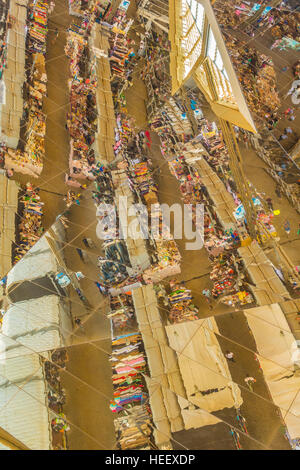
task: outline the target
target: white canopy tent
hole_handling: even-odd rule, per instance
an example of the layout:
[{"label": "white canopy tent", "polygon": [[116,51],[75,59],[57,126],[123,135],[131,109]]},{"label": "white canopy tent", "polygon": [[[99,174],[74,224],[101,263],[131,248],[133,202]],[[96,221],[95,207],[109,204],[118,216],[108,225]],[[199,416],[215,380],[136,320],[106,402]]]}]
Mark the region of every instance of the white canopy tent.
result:
[{"label": "white canopy tent", "polygon": [[18,206],[18,197],[19,187],[16,182],[8,179],[4,174],[0,173],[0,276],[3,277],[11,269],[12,263],[12,244],[15,240],[15,218]]},{"label": "white canopy tent", "polygon": [[7,287],[15,283],[27,280],[32,280],[43,276],[52,271],[57,271],[58,267],[56,259],[53,254],[45,235],[39,240],[13,268],[9,272],[7,278]]},{"label": "white canopy tent", "polygon": [[[170,345],[176,352],[180,369],[185,387],[188,400],[193,404],[210,413],[227,408],[240,407],[242,403],[241,393],[238,385],[233,382],[228,366],[227,362],[221,349],[215,334],[219,332],[214,318],[199,320],[171,325],[166,327],[166,330]],[[208,424],[211,420],[205,416],[204,423]],[[211,393],[204,393],[209,390],[216,390]]]},{"label": "white canopy tent", "polygon": [[[28,354],[21,357],[16,357],[8,359],[1,358],[0,363],[0,427],[12,435],[32,450],[44,450],[51,449],[51,431],[49,411],[47,407],[47,391],[42,368],[38,354]],[[0,444],[0,450],[8,449],[5,446]]]},{"label": "white canopy tent", "polygon": [[[7,310],[3,318],[2,331],[6,339],[0,338],[0,361],[8,358],[26,355],[33,352],[38,352],[42,353],[63,346],[65,338],[71,330],[71,326],[68,322],[68,317],[58,296],[54,295],[49,295],[12,304]],[[8,344],[10,337],[14,344]]]},{"label": "white canopy tent", "polygon": [[247,310],[243,310],[255,339],[259,356],[261,366],[274,403],[281,409],[281,413],[292,439],[300,438],[300,378],[299,374],[300,358],[300,352],[298,348],[298,343],[295,338],[279,305],[273,304]]}]

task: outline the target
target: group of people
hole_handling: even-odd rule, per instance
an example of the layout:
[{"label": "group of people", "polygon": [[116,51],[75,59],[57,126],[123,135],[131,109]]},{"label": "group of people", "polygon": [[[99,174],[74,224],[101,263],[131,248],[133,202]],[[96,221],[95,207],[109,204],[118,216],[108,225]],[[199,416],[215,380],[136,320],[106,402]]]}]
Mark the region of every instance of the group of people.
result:
[{"label": "group of people", "polygon": [[109,358],[112,364],[113,398],[110,404],[111,411],[117,414],[114,423],[117,437],[118,447],[123,450],[130,449],[150,449],[152,436],[152,415],[150,406],[148,402],[148,392],[144,376],[147,371],[147,363],[141,334],[137,332],[132,332],[117,336],[112,337],[112,353]]}]

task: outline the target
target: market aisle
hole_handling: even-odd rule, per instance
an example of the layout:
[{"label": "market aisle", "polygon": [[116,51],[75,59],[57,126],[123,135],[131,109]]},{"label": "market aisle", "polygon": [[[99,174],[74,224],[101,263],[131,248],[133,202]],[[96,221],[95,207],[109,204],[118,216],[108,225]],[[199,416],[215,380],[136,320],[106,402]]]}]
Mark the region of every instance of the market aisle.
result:
[{"label": "market aisle", "polygon": [[[69,75],[68,59],[64,53],[64,49],[66,41],[66,31],[70,24],[72,19],[68,11],[68,0],[57,0],[54,11],[50,16],[49,29],[46,59],[46,67],[48,79],[48,94],[45,100],[44,112],[47,114],[45,148],[46,157],[43,170],[41,177],[47,180],[47,183],[42,186],[41,196],[45,204],[45,214],[43,220],[45,228],[48,228],[65,206],[62,196],[47,193],[46,191],[54,191],[62,194],[66,194],[66,188],[64,180],[64,171],[68,169],[69,140],[67,132],[65,128],[66,120],[66,112],[68,111],[69,95],[67,83]],[[59,31],[57,39],[55,39],[55,31],[56,27]]]},{"label": "market aisle", "polygon": [[[66,390],[67,400],[64,410],[71,423],[78,427],[71,426],[68,436],[68,446],[70,450],[85,450],[110,449],[114,447],[115,439],[112,414],[109,408],[109,400],[112,395],[111,367],[106,352],[111,350],[110,326],[103,312],[105,308],[105,299],[100,295],[93,281],[97,279],[96,259],[101,253],[101,247],[98,243],[96,249],[89,253],[90,263],[82,264],[75,247],[83,249],[82,238],[89,237],[97,243],[95,232],[96,223],[95,207],[88,189],[81,200],[81,206],[72,206],[68,214],[70,225],[67,231],[66,243],[71,243],[64,248],[65,265],[72,271],[82,271],[86,277],[81,283],[80,288],[87,298],[92,308],[101,305],[98,310],[88,316],[88,311],[73,288],[69,289],[69,304],[72,317],[80,317],[84,323],[84,332],[74,328],[75,334],[72,339],[74,346],[68,347],[69,360],[67,364],[67,371],[79,378],[75,379],[68,373],[61,372],[63,386]],[[65,174],[68,170],[69,162],[69,135],[65,127],[69,101],[68,79],[69,75],[69,60],[64,51],[67,29],[74,19],[69,15],[68,0],[57,0],[54,11],[50,17],[47,56],[48,96],[45,100],[45,111],[47,115],[46,140],[46,158],[42,175],[48,182],[42,185],[43,189],[65,194],[68,189],[65,184]],[[58,215],[66,207],[62,197],[42,190],[40,195],[45,203],[45,215],[43,220],[46,230]],[[55,28],[59,31],[57,39],[55,37]]]},{"label": "market aisle", "polygon": [[[269,390],[264,379],[263,374],[259,368],[259,364],[255,359],[255,355],[252,351],[256,351],[256,344],[253,336],[250,332],[248,323],[244,314],[240,311],[225,315],[217,316],[216,320],[221,336],[217,337],[224,355],[228,350],[234,353],[235,362],[228,361],[228,364],[232,378],[240,386],[243,402],[241,408],[241,414],[246,418],[248,434],[269,448],[275,450],[288,450],[290,447],[282,432],[283,423],[279,417],[277,408],[272,401]],[[240,434],[242,446],[245,450],[264,449],[260,445]],[[253,387],[254,393],[252,393],[248,390],[244,380],[247,374],[255,378],[256,382]]]},{"label": "market aisle", "polygon": [[[186,286],[192,290],[193,301],[199,309],[201,317],[211,316],[211,311],[201,291],[206,288],[212,289],[212,284],[209,278],[211,267],[207,252],[205,248],[193,251],[184,249],[187,241],[183,236],[183,240],[176,240],[180,252],[182,257],[181,268],[181,274],[175,278],[186,281]],[[183,210],[183,204],[178,181],[170,173],[167,161],[163,157],[160,150],[160,140],[156,133],[151,132],[152,143],[150,157],[153,162],[153,168],[159,168],[156,174],[158,186],[158,199],[161,204],[165,203],[171,206],[174,204],[179,204]],[[147,97],[146,89],[144,83],[139,77],[140,64],[135,70],[134,80],[134,84],[126,93],[128,114],[134,116],[137,128],[144,129],[147,127],[147,120],[145,104]],[[230,308],[224,304],[214,302],[214,314],[229,312]],[[167,287],[168,280],[163,281]],[[171,229],[172,227],[172,216],[171,218]]]},{"label": "market aisle", "polygon": [[[109,402],[113,394],[113,390],[111,377],[112,371],[108,355],[111,351],[111,339],[110,324],[105,314],[108,309],[107,300],[99,292],[95,284],[96,280],[100,280],[98,274],[99,269],[96,265],[97,258],[101,253],[101,243],[96,236],[96,226],[97,222],[95,216],[96,211],[89,189],[84,194],[80,206],[73,205],[68,213],[69,227],[67,231],[67,244],[63,251],[67,268],[74,272],[80,271],[87,277],[80,282],[80,289],[89,302],[89,308],[81,301],[74,288],[69,288],[69,302],[72,318],[80,318],[84,326],[84,332],[78,328],[74,329],[74,335],[70,341],[75,345],[68,347],[69,361],[67,365],[67,370],[78,377],[89,385],[75,381],[70,375],[62,373],[62,381],[67,393],[68,399],[65,408],[66,414],[71,421],[94,437],[95,442],[87,436],[83,436],[78,430],[72,428],[68,433],[68,444],[70,450],[103,449],[113,449],[115,444],[115,435],[113,423],[113,415],[109,407]],[[82,241],[85,237],[91,238],[95,244],[95,248],[87,250]],[[87,251],[88,262],[82,262],[75,248]],[[96,441],[101,442],[103,447],[99,446]]]}]

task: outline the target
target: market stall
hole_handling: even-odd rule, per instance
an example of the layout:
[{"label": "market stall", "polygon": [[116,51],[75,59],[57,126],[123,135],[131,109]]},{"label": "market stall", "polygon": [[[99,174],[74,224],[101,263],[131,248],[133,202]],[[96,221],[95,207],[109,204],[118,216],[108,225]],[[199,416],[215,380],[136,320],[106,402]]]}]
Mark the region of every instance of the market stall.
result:
[{"label": "market stall", "polygon": [[[0,369],[0,404],[2,411],[0,417],[0,426],[19,440],[31,450],[52,450],[52,440],[50,424],[51,416],[47,404],[47,387],[45,378],[39,355],[33,354],[28,348],[21,356],[6,358],[1,360]],[[0,355],[3,356],[3,338],[1,338],[1,351]]]},{"label": "market stall", "polygon": [[17,221],[18,225],[17,227],[16,246],[14,250],[14,263],[20,260],[23,256],[39,239],[43,233],[44,229],[42,224],[43,206],[44,204],[41,200],[38,189],[34,190],[31,184],[27,183],[25,191],[20,199],[21,209],[21,221]]},{"label": "market stall", "polygon": [[184,425],[181,414],[181,409],[178,403],[178,397],[185,397],[185,393],[181,377],[175,352],[169,347],[163,323],[160,316],[158,300],[154,286],[148,285],[134,291],[132,293],[138,323],[142,336],[148,359],[150,376],[147,380],[148,384],[153,393],[150,392],[150,402],[153,414],[154,422],[157,428],[155,432],[155,440],[159,447],[167,445],[167,436],[170,440],[171,433],[184,429]]},{"label": "market stall", "polygon": [[[28,35],[26,39],[26,46],[28,51],[26,63],[27,72],[26,70],[27,79],[25,83],[25,93],[26,101],[23,110],[23,103],[20,116],[26,121],[25,134],[25,145],[10,145],[8,141],[5,157],[5,168],[11,172],[15,171],[35,177],[38,177],[42,173],[45,151],[46,117],[42,110],[43,106],[43,99],[47,92],[47,78],[45,64],[46,44],[48,29],[48,3],[41,0],[30,6],[27,13],[28,31]],[[10,103],[10,109],[14,109],[13,103]],[[27,11],[24,7],[21,12]]]},{"label": "market stall", "polygon": [[[25,60],[26,38],[26,9],[22,5],[27,6],[29,0],[10,0],[5,7],[9,8],[6,18],[4,21],[5,26],[2,32],[2,38],[0,62],[0,78],[1,90],[0,95],[2,95],[0,101],[0,126],[1,138],[9,147],[16,148],[18,144],[20,135],[20,124],[23,113],[23,98],[22,89],[25,78]],[[6,2],[2,3],[3,7]],[[5,15],[3,10],[2,15]]]},{"label": "market stall", "polygon": [[170,345],[176,352],[181,373],[186,391],[187,398],[191,403],[208,412],[214,412],[226,408],[238,408],[242,405],[242,400],[240,388],[232,380],[226,359],[222,352],[215,333],[217,329],[214,318],[204,319],[200,320],[172,325],[166,327],[166,331]]},{"label": "market stall", "polygon": [[18,208],[18,202],[19,186],[13,181],[8,179],[2,174],[0,174],[0,191],[1,209],[0,209],[2,225],[0,229],[1,234],[0,237],[0,245],[1,259],[0,264],[1,268],[0,273],[1,279],[9,271],[12,265],[12,250],[16,235],[15,219]]},{"label": "market stall", "polygon": [[0,352],[5,358],[17,357],[28,354],[28,347],[31,352],[44,352],[64,346],[71,331],[70,321],[67,315],[66,308],[60,298],[55,295],[48,295],[37,298],[34,298],[9,305],[4,315],[2,323],[2,330],[3,334],[11,338],[17,336],[18,340],[11,349],[8,343],[2,342]]}]

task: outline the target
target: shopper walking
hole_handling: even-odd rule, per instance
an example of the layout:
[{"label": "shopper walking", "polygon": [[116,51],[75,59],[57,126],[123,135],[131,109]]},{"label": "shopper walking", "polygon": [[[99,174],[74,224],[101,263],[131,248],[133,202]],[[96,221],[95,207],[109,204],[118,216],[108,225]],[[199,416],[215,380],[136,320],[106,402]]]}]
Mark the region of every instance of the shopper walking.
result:
[{"label": "shopper walking", "polygon": [[211,309],[214,307],[212,306],[211,291],[208,289],[203,289],[202,293],[205,297],[207,302],[208,302],[210,310]]},{"label": "shopper walking", "polygon": [[81,331],[85,332],[85,331],[84,327],[80,318],[76,317],[74,321],[75,325],[79,328],[81,329]]},{"label": "shopper walking", "polygon": [[281,198],[282,194],[281,193],[281,189],[279,185],[276,185],[275,192],[278,198]]},{"label": "shopper walking", "polygon": [[229,361],[233,362],[236,362],[234,358],[234,353],[228,350],[225,352],[225,356]]},{"label": "shopper walking", "polygon": [[52,41],[52,43],[53,45],[56,41],[59,35],[59,31],[57,27],[54,32],[54,37]]},{"label": "shopper walking", "polygon": [[284,229],[288,237],[290,235],[291,227],[289,221],[286,219],[284,223]]},{"label": "shopper walking", "polygon": [[273,210],[273,205],[272,200],[269,196],[267,199],[266,197],[266,200],[268,207],[272,212]]},{"label": "shopper walking", "polygon": [[82,240],[83,244],[87,247],[85,248],[94,248],[95,246],[95,245],[92,239],[90,238],[83,238]]},{"label": "shopper walking", "polygon": [[84,262],[84,259],[82,250],[80,248],[76,248],[76,250],[81,260]]},{"label": "shopper walking", "polygon": [[253,377],[249,376],[249,374],[247,374],[244,380],[247,385],[252,392],[253,390],[253,385],[256,381],[257,380]]}]

